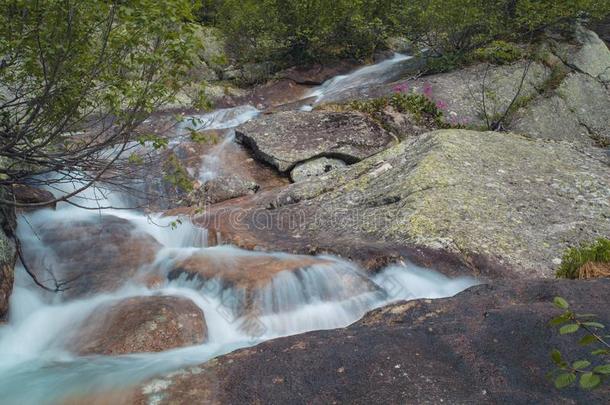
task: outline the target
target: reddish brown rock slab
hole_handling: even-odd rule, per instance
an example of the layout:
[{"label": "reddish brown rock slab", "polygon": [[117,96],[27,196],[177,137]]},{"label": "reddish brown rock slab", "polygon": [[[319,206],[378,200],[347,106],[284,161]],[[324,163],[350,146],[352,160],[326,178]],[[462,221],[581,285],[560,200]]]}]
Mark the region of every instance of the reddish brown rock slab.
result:
[{"label": "reddish brown rock slab", "polygon": [[74,334],[68,347],[80,355],[118,355],[145,352],[159,352],[171,349],[200,344],[207,340],[207,328],[202,310],[191,301],[185,298],[168,296],[145,296],[125,299],[99,308],[83,322]]},{"label": "reddish brown rock slab", "polygon": [[[235,318],[248,315],[274,313],[293,310],[303,303],[299,297],[289,297],[295,300],[284,298],[285,290],[278,286],[289,285],[302,291],[308,299],[327,301],[346,300],[363,294],[374,293],[383,294],[379,287],[363,274],[346,264],[333,259],[300,255],[272,254],[246,251],[233,248],[221,247],[202,251],[185,258],[179,258],[169,266],[168,277],[171,280],[182,278],[199,281],[204,289],[209,293],[213,292],[219,295],[223,305]],[[312,289],[306,280],[312,280],[324,277],[335,280],[336,288],[330,289],[321,286]]]},{"label": "reddish brown rock slab", "polygon": [[560,312],[550,303],[555,295],[563,296],[580,312],[598,312],[601,323],[610,324],[610,314],[602,309],[610,305],[610,279],[591,281],[532,280],[474,287],[452,298],[401,302],[369,313],[360,321],[346,328],[327,331],[319,331],[270,341],[217,358],[198,367],[190,367],[150,380],[132,391],[128,400],[135,404],[146,404],[153,400],[159,404],[190,403],[281,403],[302,404],[323,403],[352,404],[389,403],[509,403],[518,404],[541,403],[606,403],[610,393],[608,387],[590,391],[573,388],[557,390],[544,375],[554,367],[548,353],[555,347],[571,359],[581,358],[591,350],[579,347],[576,336],[560,336],[547,322]]},{"label": "reddish brown rock slab", "polygon": [[140,231],[128,220],[110,215],[101,215],[88,218],[44,223],[34,229],[45,247],[41,248],[37,240],[22,241],[27,264],[40,280],[50,287],[54,287],[49,271],[53,273],[54,277],[60,282],[64,282],[62,297],[69,299],[115,290],[134,276],[140,268],[153,262],[162,245],[152,237]]},{"label": "reddish brown rock slab", "polygon": [[167,276],[171,279],[175,279],[185,273],[189,279],[196,278],[207,280],[214,278],[219,278],[228,286],[235,288],[242,288],[250,290],[258,289],[270,283],[276,275],[282,272],[295,272],[318,265],[327,266],[333,265],[334,261],[307,256],[274,255],[256,252],[250,252],[231,249],[225,251],[215,249],[206,253],[197,253],[187,258],[177,261]]}]

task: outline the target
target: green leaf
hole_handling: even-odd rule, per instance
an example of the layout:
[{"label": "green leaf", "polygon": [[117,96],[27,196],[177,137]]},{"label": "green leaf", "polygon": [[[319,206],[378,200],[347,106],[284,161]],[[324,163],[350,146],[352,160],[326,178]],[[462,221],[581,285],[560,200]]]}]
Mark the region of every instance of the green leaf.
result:
[{"label": "green leaf", "polygon": [[554,363],[558,365],[559,367],[562,363],[562,357],[560,352],[556,349],[554,349],[551,353],[551,357]]},{"label": "green leaf", "polygon": [[581,370],[590,366],[591,364],[589,361],[585,360],[578,360],[573,363],[572,367],[577,370]]},{"label": "green leaf", "polygon": [[568,324],[570,325],[566,325],[560,328],[559,333],[562,335],[574,333],[578,331],[580,327],[578,324]]},{"label": "green leaf", "polygon": [[597,341],[597,340],[594,335],[589,334],[584,336],[579,340],[579,344],[583,346],[586,346],[591,344]]},{"label": "green leaf", "polygon": [[569,311],[559,316],[552,319],[549,323],[549,325],[554,326],[558,326],[569,321],[570,319],[571,314]]},{"label": "green leaf", "polygon": [[606,355],[610,354],[610,351],[607,349],[598,349],[593,351],[592,350],[591,354],[596,356],[601,355]]},{"label": "green leaf", "polygon": [[583,325],[594,328],[602,329],[606,327],[602,324],[597,322],[584,322]]},{"label": "green leaf", "polygon": [[581,375],[579,384],[581,388],[586,389],[592,389],[596,387],[600,384],[601,380],[601,378],[597,375],[590,372],[589,373],[585,373]]},{"label": "green leaf", "polygon": [[565,388],[566,387],[570,385],[574,382],[576,381],[576,375],[572,373],[563,373],[558,376],[555,380],[555,387],[559,389]]},{"label": "green leaf", "polygon": [[603,365],[595,367],[593,370],[596,374],[610,375],[610,364],[605,364],[607,365]]},{"label": "green leaf", "polygon": [[564,298],[558,296],[554,298],[553,303],[555,306],[556,307],[560,309],[567,309],[569,308],[569,304],[568,303]]}]

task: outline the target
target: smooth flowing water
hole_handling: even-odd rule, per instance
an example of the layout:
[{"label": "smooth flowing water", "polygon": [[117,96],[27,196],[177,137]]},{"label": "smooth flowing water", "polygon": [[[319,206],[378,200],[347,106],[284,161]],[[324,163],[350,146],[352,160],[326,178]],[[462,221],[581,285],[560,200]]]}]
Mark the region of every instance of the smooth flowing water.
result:
[{"label": "smooth flowing water", "polygon": [[402,64],[414,58],[410,56],[397,53],[391,58],[376,64],[360,68],[349,74],[337,76],[328,80],[321,85],[313,89],[305,98],[315,98],[313,104],[304,107],[303,110],[311,110],[316,105],[325,102],[337,101],[337,98],[346,91],[362,87],[388,83],[400,78],[404,71]]},{"label": "smooth flowing water", "polygon": [[[175,229],[169,225],[177,218],[143,214],[138,211],[119,209],[105,210],[102,215],[98,211],[79,208],[63,203],[55,210],[43,210],[19,216],[18,233],[25,247],[38,252],[49,263],[61,266],[51,246],[47,246],[38,233],[41,228],[49,225],[68,226],[72,221],[85,220],[95,224],[109,216],[127,221],[138,232],[149,236],[161,244],[152,263],[141,267],[136,276],[124,281],[111,291],[74,299],[64,299],[61,294],[51,294],[35,286],[22,267],[17,268],[8,323],[0,327],[0,402],[8,404],[39,404],[54,403],[76,395],[117,390],[184,366],[199,364],[219,355],[267,340],[308,331],[344,327],[358,320],[368,311],[398,300],[451,296],[475,284],[476,280],[467,277],[451,279],[433,271],[408,264],[391,266],[374,275],[366,273],[354,264],[335,257],[324,256],[298,270],[273,273],[267,281],[249,292],[256,310],[256,332],[243,326],[253,316],[239,307],[244,290],[223,282],[223,272],[238,270],[243,262],[261,260],[302,260],[302,258],[281,253],[250,252],[229,246],[208,247],[206,230],[185,221]],[[199,345],[157,353],[146,353],[117,356],[79,356],[71,350],[68,337],[95,311],[107,304],[127,298],[154,295],[186,297],[204,312],[208,333],[208,341]],[[160,285],[148,286],[142,281],[146,273],[167,275],[178,261],[192,257],[212,258],[220,269],[218,275],[205,279],[178,277],[170,281],[168,276]],[[373,81],[394,64],[409,57],[398,55],[391,60],[335,79],[316,91],[320,100],[337,89]],[[196,129],[229,129],[256,116],[259,112],[250,105],[200,116]],[[98,193],[89,190],[77,203],[91,207],[110,205],[119,208],[129,200],[112,192],[100,203]],[[204,157],[200,174],[202,179],[212,179],[222,162],[212,156]],[[92,244],[78,254],[94,254],[99,247]],[[232,142],[232,131],[223,141]],[[109,265],[117,258],[107,257]]]}]

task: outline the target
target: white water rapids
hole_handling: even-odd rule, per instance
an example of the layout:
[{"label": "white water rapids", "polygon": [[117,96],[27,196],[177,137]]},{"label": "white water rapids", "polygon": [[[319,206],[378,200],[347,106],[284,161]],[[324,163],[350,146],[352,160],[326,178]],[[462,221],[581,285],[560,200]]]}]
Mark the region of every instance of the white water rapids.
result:
[{"label": "white water rapids", "polygon": [[[477,283],[471,278],[451,279],[433,271],[408,264],[391,266],[374,275],[369,275],[355,265],[340,259],[326,256],[320,258],[325,264],[310,266],[298,273],[281,272],[273,276],[272,281],[257,291],[255,299],[260,304],[261,312],[257,319],[261,326],[257,335],[244,332],[240,317],[227,316],[232,296],[241,294],[237,289],[212,284],[214,279],[203,281],[180,277],[149,288],[136,278],[129,280],[113,291],[71,300],[44,291],[33,284],[22,267],[17,267],[8,323],[0,327],[0,402],[4,404],[38,404],[55,403],[76,395],[118,390],[135,384],[153,376],[186,366],[199,364],[219,355],[267,340],[308,331],[344,327],[358,320],[368,311],[398,300],[451,296]],[[102,305],[125,298],[152,295],[178,296],[188,298],[204,312],[209,340],[200,345],[157,353],[147,353],[118,356],[77,356],[71,350],[65,338],[84,320]],[[162,245],[154,258],[155,266],[144,266],[138,275],[145,273],[153,267],[170,268],[177,258],[198,254],[225,260],[247,257],[254,258],[262,253],[244,251],[231,246],[207,247],[206,231],[186,222],[174,230],[167,225],[176,219],[159,215],[147,216],[137,211],[110,209],[102,214],[124,219],[134,226],[137,231],[151,236]],[[42,210],[20,216],[18,231],[23,244],[42,252],[47,248],[36,233],[41,226],[66,223],[79,219],[94,222],[103,220],[98,212],[59,203],[57,210]],[[256,116],[259,110],[247,106],[200,116],[198,129],[224,129],[233,127]],[[356,71],[353,76],[343,76],[316,90],[318,98],[348,83],[376,80],[392,64],[404,59],[398,56],[388,62]],[[211,179],[221,162],[208,156],[202,163],[201,178]],[[110,194],[108,202],[100,205],[122,206],[121,195]],[[90,193],[91,200],[78,200],[79,204],[97,205],[96,196]],[[91,254],[100,247],[89,246],[81,255]],[[290,258],[287,254],[271,253],[276,258]],[[224,142],[233,142],[229,134]],[[54,261],[50,250],[48,260]]]}]

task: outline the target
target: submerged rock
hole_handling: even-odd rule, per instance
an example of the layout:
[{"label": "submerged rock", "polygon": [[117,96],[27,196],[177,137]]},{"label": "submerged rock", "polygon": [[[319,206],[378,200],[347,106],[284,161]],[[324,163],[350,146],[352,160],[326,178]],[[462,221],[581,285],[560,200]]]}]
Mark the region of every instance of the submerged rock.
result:
[{"label": "submerged rock", "polygon": [[[205,289],[220,296],[222,305],[230,311],[230,316],[237,317],[246,315],[275,313],[293,310],[299,305],[315,300],[342,300],[365,293],[378,291],[378,287],[366,277],[343,263],[319,257],[250,252],[233,249],[218,248],[193,254],[185,258],[178,258],[169,266],[168,277],[171,280],[182,278],[199,281]],[[308,284],[318,276],[334,281],[323,285],[314,285]],[[291,297],[285,296],[288,290],[295,294]]]},{"label": "submerged rock", "polygon": [[27,264],[40,281],[50,288],[55,288],[53,277],[60,283],[64,298],[75,298],[114,290],[132,278],[142,266],[152,263],[162,246],[153,237],[137,229],[135,225],[127,220],[109,215],[80,219],[48,222],[34,228],[42,243],[33,240],[23,244]]},{"label": "submerged rock", "polygon": [[156,352],[203,343],[207,338],[207,329],[203,312],[191,301],[185,298],[166,296],[152,296],[128,298],[96,309],[94,313],[85,319],[74,333],[70,342],[69,349],[81,355],[116,355],[145,352]]},{"label": "submerged rock", "polygon": [[281,172],[287,172],[299,163],[318,157],[337,157],[347,162],[351,163],[359,161],[389,147],[393,141],[393,137],[377,123],[363,115],[354,113],[304,112],[289,111],[272,114],[260,117],[241,126],[236,131],[238,140],[252,149],[257,157],[275,167]]},{"label": "submerged rock", "polygon": [[577,345],[577,338],[559,335],[547,322],[560,313],[550,302],[556,294],[565,297],[578,312],[598,312],[601,323],[610,324],[609,312],[601,310],[610,306],[609,279],[585,282],[513,280],[509,283],[474,287],[452,298],[403,302],[370,312],[360,321],[344,329],[320,331],[274,340],[226,355],[199,366],[187,368],[153,379],[132,391],[129,401],[135,405],[153,402],[161,404],[198,402],[226,404],[235,403],[295,403],[336,403],[603,403],[610,393],[607,387],[591,391],[572,388],[558,391],[544,375],[554,367],[549,354],[555,347],[570,358],[580,358],[590,351]]},{"label": "submerged rock", "polygon": [[[561,142],[534,140],[508,133],[443,130],[413,138],[350,167],[306,182],[294,184],[280,191],[262,193],[233,207],[240,213],[235,214],[230,203],[209,211],[197,221],[220,232],[227,241],[249,247],[280,249],[293,252],[313,252],[328,251],[353,258],[366,251],[363,247],[383,244],[396,248],[412,246],[455,253],[475,272],[483,271],[492,261],[507,270],[492,276],[507,276],[510,269],[522,277],[551,276],[566,247],[610,234],[610,172],[607,158],[600,149],[579,147]],[[262,214],[270,221],[261,229],[255,225]]]},{"label": "submerged rock", "polygon": [[312,177],[317,177],[336,169],[346,167],[346,163],[340,159],[324,158],[325,157],[311,160],[297,165],[290,173],[291,179],[295,182],[299,182]]}]

